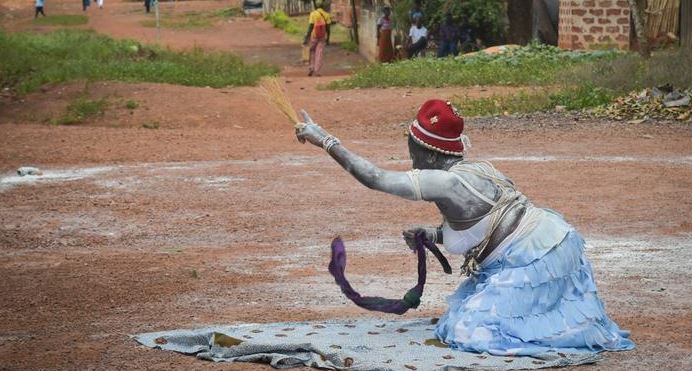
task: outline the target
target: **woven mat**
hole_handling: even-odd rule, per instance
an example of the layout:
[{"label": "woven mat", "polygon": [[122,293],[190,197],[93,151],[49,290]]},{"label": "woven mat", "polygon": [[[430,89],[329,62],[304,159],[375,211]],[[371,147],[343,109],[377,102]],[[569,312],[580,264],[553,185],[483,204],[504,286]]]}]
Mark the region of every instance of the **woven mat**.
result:
[{"label": "woven mat", "polygon": [[569,366],[596,362],[600,357],[591,353],[573,353],[549,352],[536,357],[510,357],[464,352],[448,348],[434,338],[434,326],[432,319],[422,319],[389,321],[374,319],[342,320],[311,322],[288,322],[209,327],[190,330],[176,330],[135,335],[133,339],[145,346],[194,355],[198,358],[219,362],[257,362],[270,364],[277,368],[305,366],[326,369],[371,370],[450,370],[471,368],[495,370],[528,369]]}]

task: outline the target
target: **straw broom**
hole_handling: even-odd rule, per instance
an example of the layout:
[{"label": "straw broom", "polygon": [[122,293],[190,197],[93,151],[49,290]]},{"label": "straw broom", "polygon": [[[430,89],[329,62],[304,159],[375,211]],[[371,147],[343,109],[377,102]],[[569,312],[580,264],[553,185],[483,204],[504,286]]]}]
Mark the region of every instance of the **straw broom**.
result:
[{"label": "straw broom", "polygon": [[263,90],[263,94],[269,103],[275,107],[298,129],[302,128],[304,125],[300,120],[295,110],[285,94],[283,86],[277,77],[263,77],[260,81],[260,86]]}]

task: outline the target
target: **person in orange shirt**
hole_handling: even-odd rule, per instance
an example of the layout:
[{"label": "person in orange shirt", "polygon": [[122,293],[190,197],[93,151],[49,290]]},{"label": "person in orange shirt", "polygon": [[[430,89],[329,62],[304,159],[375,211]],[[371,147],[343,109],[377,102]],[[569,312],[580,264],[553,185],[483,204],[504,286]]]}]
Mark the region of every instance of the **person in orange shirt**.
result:
[{"label": "person in orange shirt", "polygon": [[329,43],[330,33],[331,16],[324,8],[324,4],[323,0],[317,0],[315,4],[317,8],[309,14],[309,24],[307,33],[304,39],[303,45],[309,45],[309,71],[308,76],[320,76],[319,72],[323,64],[324,50]]}]

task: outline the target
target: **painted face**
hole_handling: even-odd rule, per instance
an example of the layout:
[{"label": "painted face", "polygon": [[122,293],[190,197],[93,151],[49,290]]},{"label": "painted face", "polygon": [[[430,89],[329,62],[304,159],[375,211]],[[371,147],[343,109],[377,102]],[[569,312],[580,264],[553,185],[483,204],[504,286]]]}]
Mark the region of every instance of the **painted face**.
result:
[{"label": "painted face", "polygon": [[409,155],[411,159],[413,169],[430,169],[429,155],[428,151],[424,149],[419,145],[409,138],[408,144],[409,148]]}]

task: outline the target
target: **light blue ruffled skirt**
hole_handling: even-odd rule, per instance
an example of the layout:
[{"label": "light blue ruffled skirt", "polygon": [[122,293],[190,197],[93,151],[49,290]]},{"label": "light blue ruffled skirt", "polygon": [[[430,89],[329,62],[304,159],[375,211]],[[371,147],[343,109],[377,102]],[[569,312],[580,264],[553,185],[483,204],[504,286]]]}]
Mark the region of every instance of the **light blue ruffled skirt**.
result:
[{"label": "light blue ruffled skirt", "polygon": [[538,223],[531,231],[506,245],[498,257],[483,263],[480,273],[465,280],[448,300],[449,308],[439,321],[436,330],[437,338],[453,347],[466,351],[485,352],[496,355],[535,355],[554,350],[599,352],[605,350],[614,351],[634,349],[634,344],[629,338],[629,332],[621,330],[607,315],[603,304],[598,296],[590,264],[584,254],[584,240],[561,216],[547,209],[539,210],[541,214]]}]

